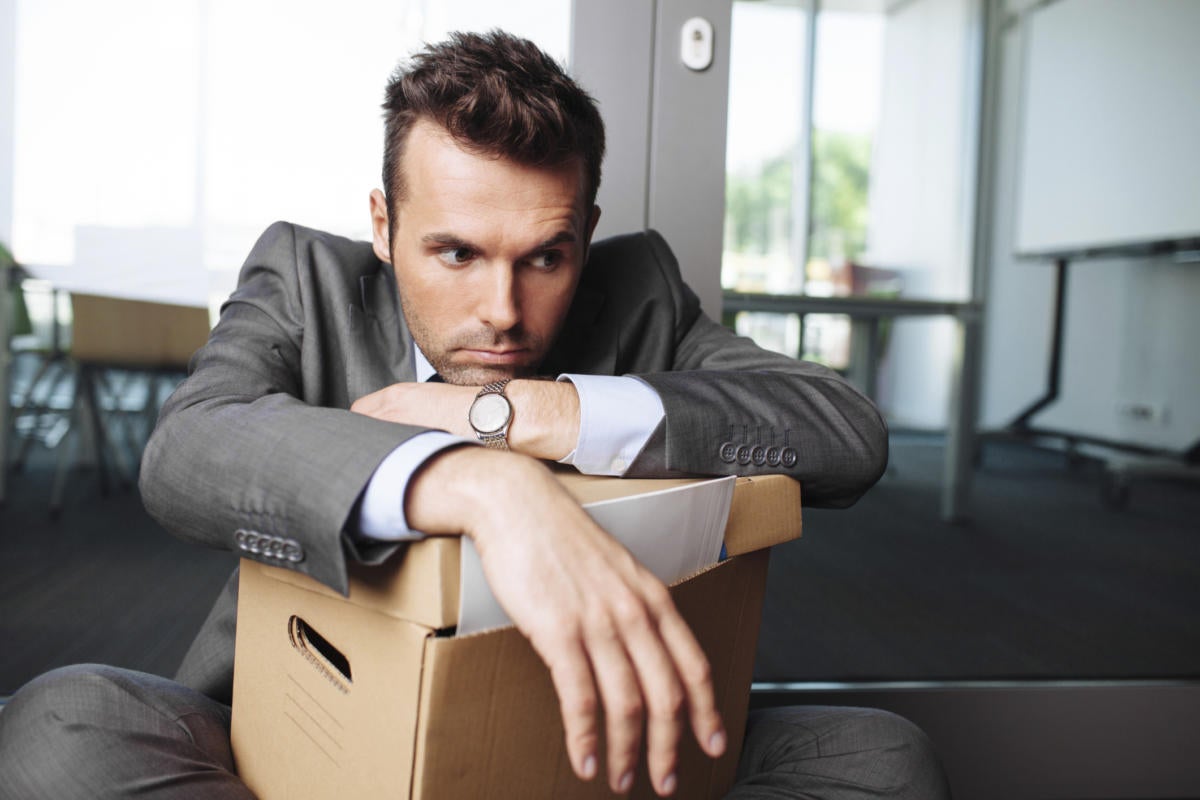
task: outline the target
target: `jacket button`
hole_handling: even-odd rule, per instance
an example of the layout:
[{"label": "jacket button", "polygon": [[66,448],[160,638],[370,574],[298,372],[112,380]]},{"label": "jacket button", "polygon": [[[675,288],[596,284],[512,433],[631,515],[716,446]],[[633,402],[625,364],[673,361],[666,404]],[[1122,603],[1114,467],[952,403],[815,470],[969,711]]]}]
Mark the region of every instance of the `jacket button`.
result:
[{"label": "jacket button", "polygon": [[747,445],[740,445],[736,451],[736,458],[738,463],[744,466],[749,464],[751,460],[751,446]]},{"label": "jacket button", "polygon": [[731,442],[724,442],[719,449],[719,457],[726,463],[732,463],[736,460],[737,454],[737,447]]},{"label": "jacket button", "polygon": [[766,462],[766,452],[767,448],[761,445],[758,445],[751,449],[751,460],[755,466],[763,466]]},{"label": "jacket button", "polygon": [[304,560],[304,552],[302,547],[294,540],[289,539],[285,541],[282,551],[282,557],[292,563],[298,563]]},{"label": "jacket button", "polygon": [[781,462],[785,468],[789,468],[794,467],[798,461],[798,455],[795,449],[790,447],[785,447],[782,452],[781,457]]},{"label": "jacket button", "polygon": [[766,461],[769,466],[774,467],[779,465],[781,461],[781,449],[775,446],[770,446],[766,452]]}]

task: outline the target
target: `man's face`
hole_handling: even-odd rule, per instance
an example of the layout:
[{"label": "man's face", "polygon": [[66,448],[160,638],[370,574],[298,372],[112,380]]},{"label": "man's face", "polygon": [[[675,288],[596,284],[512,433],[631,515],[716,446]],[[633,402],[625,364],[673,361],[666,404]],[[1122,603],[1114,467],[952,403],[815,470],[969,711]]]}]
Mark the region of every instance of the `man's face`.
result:
[{"label": "man's face", "polygon": [[403,311],[413,338],[435,369],[449,383],[472,385],[534,374],[559,332],[578,283],[599,209],[585,209],[582,167],[573,164],[560,168],[534,168],[462,150],[438,125],[421,120],[410,131],[402,161],[407,192],[389,229],[385,198],[377,189],[371,197],[375,253],[393,264]]}]

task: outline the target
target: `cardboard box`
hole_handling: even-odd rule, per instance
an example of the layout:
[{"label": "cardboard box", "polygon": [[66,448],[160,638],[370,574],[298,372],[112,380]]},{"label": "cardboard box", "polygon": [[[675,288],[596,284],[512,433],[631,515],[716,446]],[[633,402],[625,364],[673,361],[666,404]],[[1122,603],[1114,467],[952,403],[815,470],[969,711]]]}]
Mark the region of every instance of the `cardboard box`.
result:
[{"label": "cardboard box", "polygon": [[[548,672],[525,638],[512,627],[461,637],[451,635],[457,618],[459,539],[441,536],[410,545],[404,555],[376,568],[354,566],[348,599],[299,573],[242,560],[234,688],[232,743],[238,771],[259,798],[414,798],[610,798],[603,775],[588,783],[576,779],[567,760],[557,699]],[[710,659],[718,703],[730,737],[725,756],[714,761],[703,754],[688,733],[680,749],[677,798],[722,797],[733,781],[744,728],[770,545],[800,536],[800,485],[783,476],[738,479],[724,539],[730,558],[672,586],[671,593]],[[625,480],[569,475],[562,480],[581,502],[666,488],[683,481]],[[632,797],[652,798],[643,756]]]}]

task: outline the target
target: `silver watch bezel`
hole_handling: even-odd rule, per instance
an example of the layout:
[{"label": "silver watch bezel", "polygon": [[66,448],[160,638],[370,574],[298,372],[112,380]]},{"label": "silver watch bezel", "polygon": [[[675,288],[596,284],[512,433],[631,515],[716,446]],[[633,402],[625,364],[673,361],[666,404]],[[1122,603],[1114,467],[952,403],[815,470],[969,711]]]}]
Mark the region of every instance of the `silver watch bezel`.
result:
[{"label": "silver watch bezel", "polygon": [[[468,411],[468,422],[479,441],[490,447],[508,449],[507,432],[513,417],[513,405],[503,391],[510,380],[505,380],[486,384],[476,396]],[[496,424],[491,425],[492,419],[496,419]]]}]

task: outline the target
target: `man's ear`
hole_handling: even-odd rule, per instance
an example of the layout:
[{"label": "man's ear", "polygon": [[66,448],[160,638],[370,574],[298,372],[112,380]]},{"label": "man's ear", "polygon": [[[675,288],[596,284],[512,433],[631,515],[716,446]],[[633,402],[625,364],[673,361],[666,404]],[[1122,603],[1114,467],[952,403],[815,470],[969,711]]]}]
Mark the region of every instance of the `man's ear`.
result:
[{"label": "man's ear", "polygon": [[590,243],[601,214],[601,209],[598,205],[594,205],[592,209],[591,216],[588,226],[588,242]]},{"label": "man's ear", "polygon": [[380,260],[386,263],[391,263],[390,236],[390,220],[388,212],[386,199],[382,191],[378,189],[373,189],[370,195],[370,209],[372,225],[372,231],[373,251]]},{"label": "man's ear", "polygon": [[601,208],[597,205],[593,205],[591,213],[587,226],[587,232],[584,251],[584,262],[586,265],[586,258],[589,251],[593,236],[601,214]]}]

